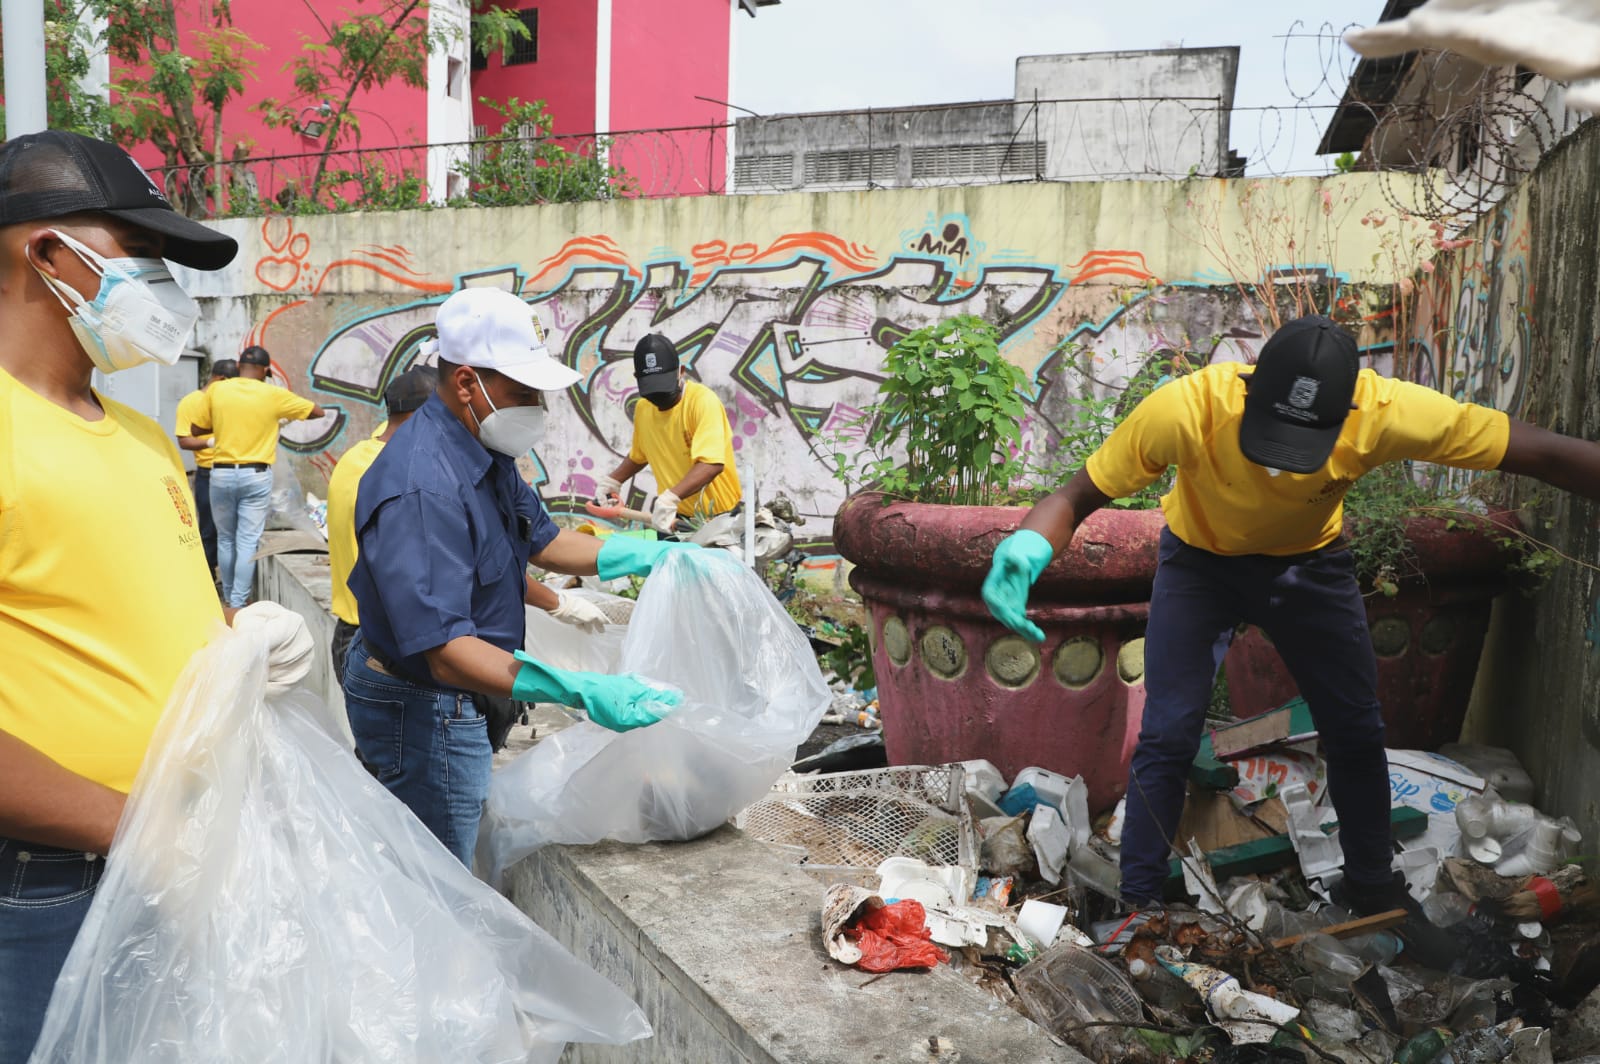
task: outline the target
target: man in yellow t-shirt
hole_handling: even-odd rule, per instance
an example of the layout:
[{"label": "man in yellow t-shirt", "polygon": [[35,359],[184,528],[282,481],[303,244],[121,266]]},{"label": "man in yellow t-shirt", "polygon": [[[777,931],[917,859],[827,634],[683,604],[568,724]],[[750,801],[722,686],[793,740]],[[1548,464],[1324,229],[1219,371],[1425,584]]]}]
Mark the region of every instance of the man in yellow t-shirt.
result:
[{"label": "man in yellow t-shirt", "polygon": [[[215,455],[210,434],[198,435],[194,432],[195,416],[203,406],[204,387],[189,393],[180,400],[176,413],[175,433],[180,449],[193,452],[196,467],[192,483],[200,532],[208,568],[215,572],[217,560],[217,535],[210,504],[209,491],[211,466]],[[212,364],[207,384],[238,377],[238,365],[235,359],[220,359]]]},{"label": "man in yellow t-shirt", "polygon": [[[91,374],[179,361],[198,312],[162,260],[201,270],[222,269],[238,251],[234,239],[177,214],[134,160],[114,144],[58,130],[16,136],[0,145],[0,678],[0,1064],[22,1064],[34,1046],[54,984],[98,887],[129,790],[180,672],[225,620],[206,567],[192,499],[177,449],[161,425],[93,391]],[[140,313],[105,315],[109,303]]]},{"label": "man in yellow t-shirt", "polygon": [[437,388],[438,374],[434,367],[415,366],[391,380],[384,393],[387,419],[376,435],[358,442],[341,456],[329,480],[327,502],[327,526],[332,597],[331,611],[337,619],[331,646],[333,666],[338,683],[343,684],[344,653],[359,627],[358,606],[347,582],[359,552],[354,517],[360,479],[395,433]]},{"label": "man in yellow t-shirt", "polygon": [[1409,917],[1399,930],[1410,956],[1432,967],[1447,967],[1454,948],[1448,936],[1428,923],[1391,867],[1388,772],[1372,645],[1350,551],[1342,538],[1342,498],[1356,479],[1385,462],[1408,459],[1527,475],[1591,498],[1600,497],[1600,445],[1556,434],[1412,383],[1390,380],[1360,367],[1356,343],[1340,326],[1323,316],[1286,322],[1264,345],[1255,367],[1221,363],[1169,382],[1142,401],[1067,484],[1033,508],[1018,531],[1000,544],[982,593],[991,611],[1005,625],[1037,643],[1045,637],[1025,615],[1028,589],[1088,515],[1112,499],[1136,492],[1176,465],[1175,487],[1162,501],[1165,518],[1145,640],[1145,709],[1128,785],[1121,851],[1123,900],[1136,906],[1160,901],[1185,792],[1187,769],[1198,749],[1211,687],[1232,632],[1240,622],[1256,624],[1270,637],[1311,708],[1327,759],[1330,797],[1339,816],[1344,904],[1364,914],[1405,907]]},{"label": "man in yellow t-shirt", "polygon": [[657,484],[658,494],[652,509],[652,525],[661,535],[671,535],[680,517],[701,520],[736,509],[741,501],[741,486],[735,466],[732,430],[723,404],[707,386],[687,380],[675,346],[662,334],[649,334],[637,343],[634,354],[635,374],[642,400],[634,408],[634,433],[628,456],[610,475],[599,478],[595,497],[602,506],[620,501],[622,483],[649,466]]},{"label": "man in yellow t-shirt", "polygon": [[326,413],[321,406],[265,381],[272,361],[264,347],[248,346],[239,357],[239,377],[208,387],[196,415],[215,440],[210,489],[211,504],[218,535],[218,568],[225,605],[243,608],[252,592],[256,554],[269,511],[280,420],[320,418]]}]

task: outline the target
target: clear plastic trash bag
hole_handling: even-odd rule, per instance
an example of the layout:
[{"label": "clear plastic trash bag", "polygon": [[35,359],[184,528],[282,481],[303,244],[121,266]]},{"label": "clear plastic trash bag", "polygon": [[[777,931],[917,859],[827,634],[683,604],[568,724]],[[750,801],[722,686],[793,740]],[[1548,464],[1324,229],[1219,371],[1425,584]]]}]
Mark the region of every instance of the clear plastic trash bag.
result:
[{"label": "clear plastic trash bag", "polygon": [[[549,843],[587,844],[606,839],[628,842],[692,839],[710,831],[765,794],[792,762],[797,746],[811,734],[832,699],[810,644],[758,576],[723,550],[671,552],[644,585],[615,660],[605,660],[606,644],[598,638],[584,667],[611,672],[630,672],[683,690],[684,702],[659,724],[616,734],[586,720],[556,733],[494,772],[476,854],[478,869],[494,884],[513,863]],[[527,641],[530,655],[539,656],[540,632],[534,628]]]},{"label": "clear plastic trash bag", "polygon": [[652,1034],[646,1018],[626,995],[576,958],[463,866],[332,737],[331,711],[302,689],[264,701],[266,644],[258,637],[229,630],[196,656],[176,688],[130,796],[102,882],[55,988],[31,1064],[198,1064],[316,1064],[556,1061],[568,1040],[623,1044]]}]

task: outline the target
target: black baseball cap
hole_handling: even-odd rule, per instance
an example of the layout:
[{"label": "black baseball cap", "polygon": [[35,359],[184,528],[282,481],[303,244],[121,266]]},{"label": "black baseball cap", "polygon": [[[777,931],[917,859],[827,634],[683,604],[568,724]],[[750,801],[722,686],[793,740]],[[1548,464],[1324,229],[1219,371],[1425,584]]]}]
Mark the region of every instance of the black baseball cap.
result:
[{"label": "black baseball cap", "polygon": [[212,363],[210,374],[213,377],[229,379],[238,377],[239,373],[238,362],[234,359],[221,359]]},{"label": "black baseball cap", "polygon": [[389,417],[410,413],[418,409],[437,388],[439,378],[437,368],[430,366],[416,365],[394,378],[384,391],[384,401]]},{"label": "black baseball cap", "polygon": [[678,377],[680,361],[676,347],[663,334],[653,333],[641,339],[635,347],[634,356],[634,369],[640,395],[669,394],[679,390]]},{"label": "black baseball cap", "polygon": [[1247,459],[1258,464],[1300,474],[1314,473],[1327,462],[1350,410],[1360,367],[1358,349],[1352,336],[1326,316],[1305,316],[1286,323],[1267,340],[1248,379],[1248,390],[1239,430],[1239,447]]},{"label": "black baseball cap", "polygon": [[258,345],[253,345],[245,348],[238,358],[240,364],[271,367],[271,356],[265,348]]},{"label": "black baseball cap", "polygon": [[0,144],[0,226],[57,218],[81,212],[99,212],[165,237],[164,258],[198,270],[217,270],[229,264],[239,251],[235,239],[177,213],[143,168],[123,149],[111,143],[67,131],[50,130],[16,136]]}]

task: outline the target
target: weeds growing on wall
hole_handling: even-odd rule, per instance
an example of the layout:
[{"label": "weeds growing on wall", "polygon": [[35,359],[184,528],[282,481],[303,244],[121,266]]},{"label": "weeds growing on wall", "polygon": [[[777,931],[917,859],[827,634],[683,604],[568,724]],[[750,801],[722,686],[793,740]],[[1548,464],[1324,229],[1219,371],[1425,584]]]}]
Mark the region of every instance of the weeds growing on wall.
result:
[{"label": "weeds growing on wall", "polygon": [[503,116],[502,131],[474,145],[472,156],[454,168],[469,183],[466,195],[451,201],[453,205],[505,206],[612,199],[633,193],[637,184],[622,169],[611,164],[608,157],[610,142],[598,137],[574,149],[552,135],[553,123],[542,101],[522,101],[514,97],[503,103],[480,97],[480,103]]}]

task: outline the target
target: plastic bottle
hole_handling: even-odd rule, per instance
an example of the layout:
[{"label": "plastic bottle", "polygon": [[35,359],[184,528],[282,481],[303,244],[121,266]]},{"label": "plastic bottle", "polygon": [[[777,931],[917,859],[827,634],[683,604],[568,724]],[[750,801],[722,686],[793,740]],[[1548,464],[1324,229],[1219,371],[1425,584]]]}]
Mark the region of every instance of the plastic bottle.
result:
[{"label": "plastic bottle", "polygon": [[1402,1045],[1395,1055],[1394,1064],[1435,1064],[1445,1053],[1452,1039],[1451,1031],[1443,1028],[1431,1028],[1415,1036]]},{"label": "plastic bottle", "polygon": [[1462,894],[1446,891],[1436,891],[1421,903],[1422,911],[1428,922],[1439,928],[1451,927],[1465,919],[1472,911],[1473,903]]},{"label": "plastic bottle", "polygon": [[1192,992],[1183,982],[1159,964],[1141,959],[1133,959],[1127,966],[1135,988],[1143,999],[1150,1005],[1171,1011],[1180,1008],[1194,997]]},{"label": "plastic bottle", "polygon": [[1315,996],[1340,1004],[1348,1004],[1351,1000],[1351,985],[1365,967],[1361,959],[1344,944],[1325,934],[1312,934],[1303,939],[1299,947],[1301,959],[1311,973]]}]

